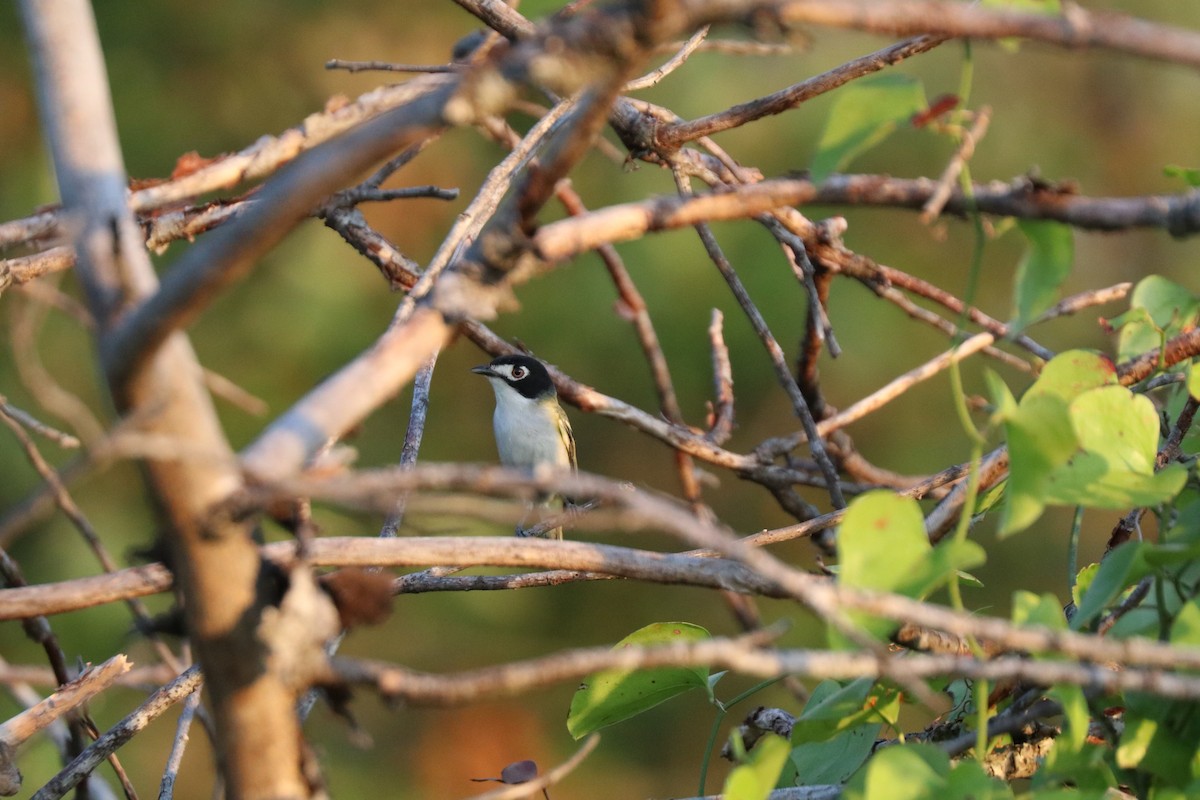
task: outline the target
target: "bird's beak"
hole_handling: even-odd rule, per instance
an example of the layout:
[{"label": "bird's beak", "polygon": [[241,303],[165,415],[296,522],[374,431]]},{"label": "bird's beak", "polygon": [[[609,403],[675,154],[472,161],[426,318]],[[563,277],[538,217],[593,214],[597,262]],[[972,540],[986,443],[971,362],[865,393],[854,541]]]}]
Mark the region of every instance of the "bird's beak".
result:
[{"label": "bird's beak", "polygon": [[490,365],[480,365],[471,368],[471,372],[487,377],[493,377],[495,374]]}]

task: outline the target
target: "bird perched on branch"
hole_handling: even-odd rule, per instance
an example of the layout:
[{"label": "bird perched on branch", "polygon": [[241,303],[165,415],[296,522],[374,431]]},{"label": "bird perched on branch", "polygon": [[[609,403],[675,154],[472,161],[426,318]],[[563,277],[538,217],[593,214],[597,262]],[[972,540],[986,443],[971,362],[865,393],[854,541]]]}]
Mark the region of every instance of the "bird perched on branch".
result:
[{"label": "bird perched on branch", "polygon": [[[541,467],[576,471],[576,448],[569,420],[558,402],[556,389],[544,364],[535,358],[525,355],[505,355],[495,359],[488,364],[475,367],[470,371],[488,378],[495,393],[496,405],[493,420],[494,433],[501,464],[532,471]],[[562,498],[548,495],[539,502],[543,507],[560,508],[564,505]],[[562,528],[556,528],[541,534],[546,538],[562,539]],[[517,526],[517,536],[532,535],[521,525]]]}]

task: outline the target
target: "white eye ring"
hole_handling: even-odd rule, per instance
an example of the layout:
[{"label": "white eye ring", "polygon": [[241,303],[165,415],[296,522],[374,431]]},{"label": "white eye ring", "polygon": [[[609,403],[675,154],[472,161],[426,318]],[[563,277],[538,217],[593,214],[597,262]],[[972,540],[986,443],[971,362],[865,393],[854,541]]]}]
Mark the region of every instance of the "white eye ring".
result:
[{"label": "white eye ring", "polygon": [[528,374],[528,370],[524,367],[520,365],[513,367],[511,374],[513,379],[518,380],[523,379]]}]

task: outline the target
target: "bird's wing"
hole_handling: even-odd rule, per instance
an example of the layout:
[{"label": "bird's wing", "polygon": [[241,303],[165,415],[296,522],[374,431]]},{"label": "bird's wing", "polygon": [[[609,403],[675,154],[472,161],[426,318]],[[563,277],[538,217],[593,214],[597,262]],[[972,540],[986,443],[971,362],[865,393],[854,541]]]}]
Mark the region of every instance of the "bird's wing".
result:
[{"label": "bird's wing", "polygon": [[558,429],[568,456],[570,467],[572,471],[577,470],[577,465],[576,446],[569,419],[562,407],[556,404],[555,407],[559,422]]}]

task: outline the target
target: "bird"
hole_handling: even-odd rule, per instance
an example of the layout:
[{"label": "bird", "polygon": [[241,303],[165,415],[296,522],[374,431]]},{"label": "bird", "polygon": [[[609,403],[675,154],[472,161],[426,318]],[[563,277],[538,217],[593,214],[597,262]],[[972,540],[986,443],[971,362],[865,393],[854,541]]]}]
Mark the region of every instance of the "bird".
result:
[{"label": "bird", "polygon": [[[500,461],[503,465],[531,471],[541,468],[575,471],[577,467],[576,447],[569,419],[558,402],[555,386],[544,364],[536,358],[526,355],[501,355],[487,364],[474,367],[470,371],[487,378],[494,391],[496,402],[493,418],[493,429]],[[566,505],[560,498],[549,496],[540,499],[541,506]],[[545,538],[562,539],[561,526],[542,533]],[[517,525],[517,536],[532,535],[521,525]]]}]

